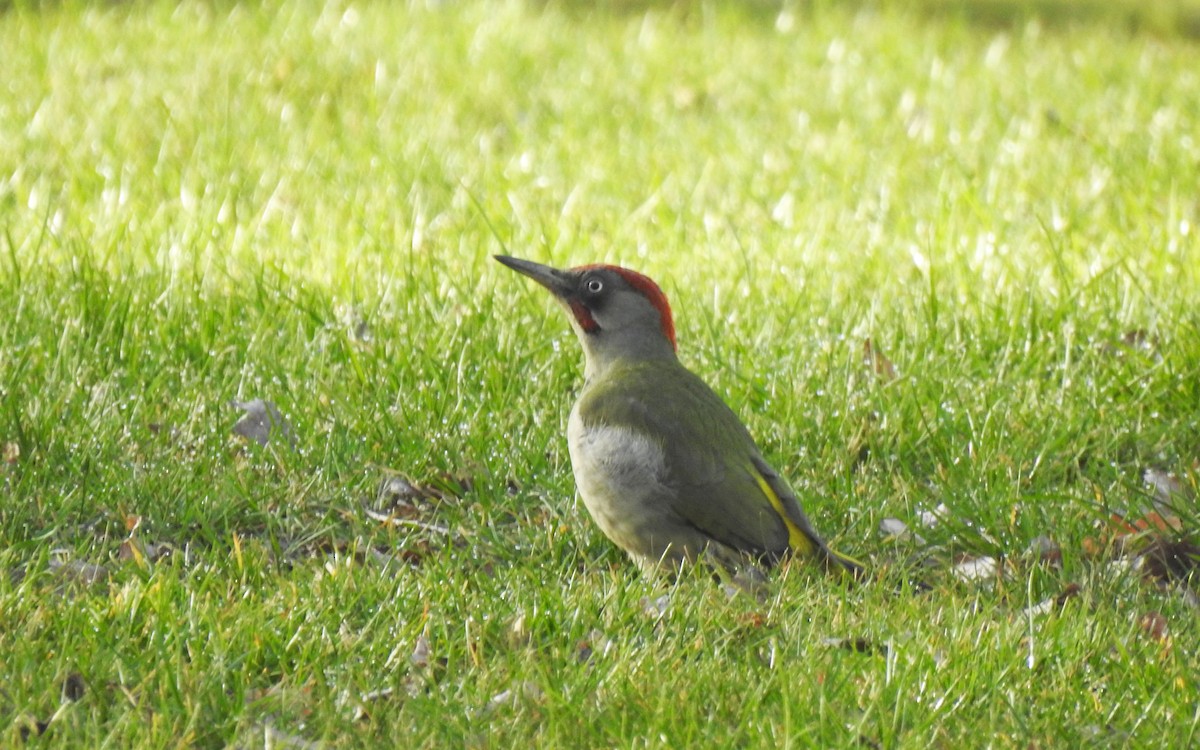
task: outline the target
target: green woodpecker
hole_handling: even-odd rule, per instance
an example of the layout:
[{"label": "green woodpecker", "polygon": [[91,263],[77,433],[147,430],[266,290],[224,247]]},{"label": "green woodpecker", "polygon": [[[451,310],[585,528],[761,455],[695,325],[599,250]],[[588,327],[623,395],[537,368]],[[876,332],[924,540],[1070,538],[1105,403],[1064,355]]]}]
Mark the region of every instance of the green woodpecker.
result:
[{"label": "green woodpecker", "polygon": [[831,550],[812,527],[794,493],[765,460],[743,423],[715,392],[678,361],[672,314],[666,297],[655,282],[640,273],[611,265],[589,265],[563,270],[507,256],[496,256],[497,261],[547,287],[566,310],[585,354],[585,383],[568,419],[568,443],[574,476],[584,504],[605,535],[628,553],[646,571],[675,570],[684,562],[704,561],[737,572],[747,560],[771,565],[785,555],[816,559],[826,566],[861,575],[862,565]]}]

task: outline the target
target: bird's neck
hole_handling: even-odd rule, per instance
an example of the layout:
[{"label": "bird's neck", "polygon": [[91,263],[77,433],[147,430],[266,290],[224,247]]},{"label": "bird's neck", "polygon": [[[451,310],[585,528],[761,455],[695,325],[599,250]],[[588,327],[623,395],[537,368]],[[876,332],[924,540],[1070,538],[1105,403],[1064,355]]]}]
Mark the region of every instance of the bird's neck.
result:
[{"label": "bird's neck", "polygon": [[649,363],[663,364],[683,367],[679,362],[674,349],[668,342],[663,341],[662,345],[616,348],[597,345],[593,342],[585,342],[585,368],[584,373],[585,387],[601,381],[614,371]]}]

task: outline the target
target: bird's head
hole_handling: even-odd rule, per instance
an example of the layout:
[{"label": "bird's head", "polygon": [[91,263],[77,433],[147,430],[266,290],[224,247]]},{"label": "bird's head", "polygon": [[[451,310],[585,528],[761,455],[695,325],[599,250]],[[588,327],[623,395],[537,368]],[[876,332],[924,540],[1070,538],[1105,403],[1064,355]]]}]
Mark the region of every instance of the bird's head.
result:
[{"label": "bird's head", "polygon": [[572,325],[585,350],[588,378],[597,374],[614,361],[633,359],[675,357],[676,347],[675,331],[670,306],[660,287],[646,275],[621,267],[601,264],[580,266],[563,270],[499,254],[496,260],[547,288],[570,314]]}]

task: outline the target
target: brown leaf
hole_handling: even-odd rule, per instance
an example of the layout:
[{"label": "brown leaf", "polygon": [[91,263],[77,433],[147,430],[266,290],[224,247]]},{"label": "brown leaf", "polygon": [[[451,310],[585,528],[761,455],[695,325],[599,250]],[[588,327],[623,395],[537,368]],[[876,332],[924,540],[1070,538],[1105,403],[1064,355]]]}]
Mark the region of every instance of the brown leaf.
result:
[{"label": "brown leaf", "polygon": [[768,620],[767,616],[760,612],[755,611],[742,614],[738,619],[739,623],[744,627],[752,629],[759,629],[764,627],[768,624]]},{"label": "brown leaf", "polygon": [[1139,554],[1142,564],[1143,574],[1149,578],[1156,581],[1185,580],[1191,578],[1200,566],[1200,545],[1184,540],[1176,540],[1159,537],[1149,541]]},{"label": "brown leaf", "polygon": [[11,466],[17,464],[20,458],[20,446],[17,442],[6,441],[0,449],[0,461]]},{"label": "brown leaf", "polygon": [[411,513],[415,515],[418,511],[416,507],[416,502],[431,499],[440,499],[436,493],[432,492],[403,476],[397,474],[386,476],[381,480],[377,493],[376,502],[378,508],[393,508],[402,514]]},{"label": "brown leaf", "polygon": [[474,484],[473,479],[466,475],[455,475],[448,472],[441,472],[426,483],[417,482],[399,473],[389,471],[381,481],[376,494],[375,506],[377,510],[399,517],[413,517],[419,515],[428,507],[451,498],[460,498],[470,492]]},{"label": "brown leaf", "polygon": [[1158,339],[1146,330],[1140,328],[1126,331],[1117,342],[1121,346],[1127,349],[1132,350],[1149,353],[1157,349],[1158,345]]},{"label": "brown leaf", "polygon": [[47,731],[50,725],[50,721],[46,721],[36,720],[26,716],[20,716],[14,723],[20,724],[19,732],[22,742],[26,741],[32,736],[41,736]]},{"label": "brown leaf", "polygon": [[897,373],[892,362],[880,351],[873,345],[871,338],[866,338],[863,344],[863,363],[883,380],[890,381],[896,379]]},{"label": "brown leaf", "polygon": [[590,641],[586,639],[582,639],[576,645],[576,659],[580,664],[589,662],[594,654],[594,650]]},{"label": "brown leaf", "polygon": [[397,557],[402,561],[415,568],[421,566],[424,562],[425,557],[429,554],[431,548],[428,542],[421,540],[412,545],[401,550],[397,553]]},{"label": "brown leaf", "polygon": [[576,645],[576,658],[581,664],[590,661],[595,655],[606,656],[613,650],[614,644],[600,629],[593,629],[586,639],[580,640]]},{"label": "brown leaf", "polygon": [[1133,517],[1114,512],[1110,517],[1110,525],[1116,532],[1114,540],[1126,536],[1134,536],[1148,532],[1165,532],[1178,531],[1182,529],[1182,524],[1179,518],[1170,515],[1164,516],[1156,511],[1150,511],[1139,517]]},{"label": "brown leaf", "polygon": [[1092,559],[1098,558],[1106,554],[1109,547],[1101,538],[1089,536],[1083,539],[1081,546],[1085,556]]},{"label": "brown leaf", "polygon": [[1066,586],[1054,600],[1056,606],[1062,608],[1068,600],[1077,596],[1081,593],[1081,588],[1079,584],[1072,582]]},{"label": "brown leaf", "polygon": [[132,560],[140,567],[145,566],[146,558],[142,551],[140,543],[136,540],[131,538],[122,542],[118,551],[118,559],[124,561]]},{"label": "brown leaf", "polygon": [[173,553],[174,547],[168,543],[144,543],[134,537],[130,537],[122,542],[118,551],[118,559],[124,561],[134,561],[137,565],[142,566],[149,562],[155,562]]},{"label": "brown leaf", "polygon": [[86,692],[87,687],[84,679],[80,673],[76,672],[71,672],[64,681],[62,689],[62,694],[64,701],[77,702],[83,698]]},{"label": "brown leaf", "polygon": [[1165,644],[1169,642],[1170,637],[1167,619],[1160,612],[1154,611],[1150,611],[1141,616],[1138,623],[1142,632],[1154,640]]},{"label": "brown leaf", "polygon": [[889,651],[887,643],[878,643],[864,637],[848,637],[836,638],[830,637],[822,639],[823,646],[865,654],[878,654],[887,655]]}]

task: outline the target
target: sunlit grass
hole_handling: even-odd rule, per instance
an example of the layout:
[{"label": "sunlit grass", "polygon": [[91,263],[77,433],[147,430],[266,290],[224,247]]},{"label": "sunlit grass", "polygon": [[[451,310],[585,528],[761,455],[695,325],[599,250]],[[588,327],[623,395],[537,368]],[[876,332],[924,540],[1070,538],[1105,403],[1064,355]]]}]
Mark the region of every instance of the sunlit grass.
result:
[{"label": "sunlit grass", "polygon": [[[1083,553],[1108,511],[1144,505],[1146,467],[1193,475],[1200,451],[1199,263],[1197,255],[1200,71],[1187,2],[1140,11],[1133,4],[1010,6],[785,5],[384,4],[300,3],[254,6],[191,3],[9,8],[0,18],[5,73],[0,111],[0,581],[0,744],[139,747],[326,742],[331,746],[1188,746],[1196,741],[1196,613],[1186,599]],[[683,359],[729,399],[840,550],[900,569],[913,549],[880,541],[878,522],[946,505],[951,521],[919,532],[940,551],[1014,559],[1004,581],[956,583],[943,567],[849,589],[799,565],[778,573],[766,603],[728,596],[701,574],[669,587],[643,580],[575,504],[563,432],[581,358],[559,309],[489,258],[499,251],[553,263],[622,262],[657,277],[674,303]],[[385,526],[365,515],[381,479],[395,471],[457,491],[420,506],[420,526]],[[233,436],[234,399],[276,402],[299,439],[260,447]],[[1041,535],[1062,544],[1063,570],[1031,565],[1024,551]],[[895,379],[879,378],[861,359],[867,337],[894,365]],[[1029,615],[1024,609],[1080,584],[1061,611]],[[1156,611],[1166,619],[1166,639],[1140,623]],[[828,639],[861,638],[873,653],[855,653]],[[174,550],[150,560],[128,538]],[[914,596],[903,581],[928,577],[934,591]]]}]

